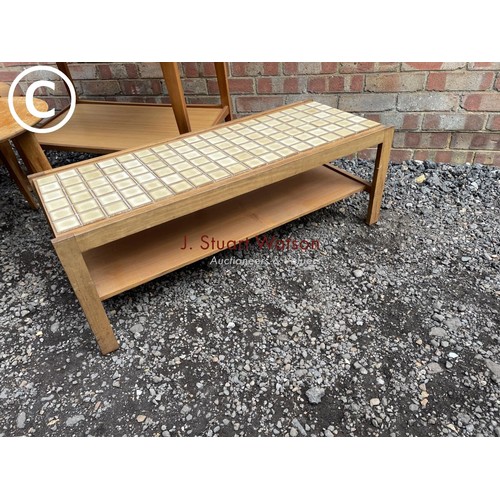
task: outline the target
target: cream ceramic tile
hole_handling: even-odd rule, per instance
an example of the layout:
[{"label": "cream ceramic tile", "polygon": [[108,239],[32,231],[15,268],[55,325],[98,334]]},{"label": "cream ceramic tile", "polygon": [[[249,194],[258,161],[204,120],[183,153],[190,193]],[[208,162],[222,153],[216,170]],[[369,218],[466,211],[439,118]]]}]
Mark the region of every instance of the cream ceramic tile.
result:
[{"label": "cream ceramic tile", "polygon": [[186,178],[189,179],[198,175],[201,174],[200,170],[199,170],[195,168],[193,168],[183,171],[182,175]]},{"label": "cream ceramic tile", "polygon": [[130,178],[128,174],[124,172],[119,172],[115,174],[113,174],[108,176],[108,178],[111,182],[115,183],[122,180],[128,179]]},{"label": "cream ceramic tile", "polygon": [[[104,195],[98,198],[101,205],[106,205],[121,200],[121,196],[116,192],[115,192]],[[93,207],[88,207],[90,208],[83,209],[86,210]],[[89,202],[85,202],[90,204],[90,199]]]},{"label": "cream ceramic tile", "polygon": [[146,172],[148,173],[145,173],[135,177],[136,182],[137,182],[142,185],[143,183],[147,182],[156,178],[151,172]]},{"label": "cream ceramic tile", "polygon": [[162,187],[163,187],[163,185],[161,181],[155,178],[154,180],[141,184],[144,189],[149,192],[159,188]]},{"label": "cream ceramic tile", "polygon": [[97,161],[97,165],[102,168],[114,165],[118,164],[117,163],[114,159],[110,159],[98,162]]},{"label": "cream ceramic tile", "polygon": [[135,176],[143,174],[149,172],[149,170],[145,167],[141,165],[131,169],[128,171],[129,173],[130,174],[135,177]]},{"label": "cream ceramic tile", "polygon": [[69,194],[69,198],[72,204],[75,204],[92,198],[92,194],[88,191],[84,191],[76,194],[70,195]]},{"label": "cream ceramic tile", "polygon": [[[131,179],[130,178],[115,183],[114,185],[118,190],[122,190],[135,185],[135,182]],[[109,191],[110,190],[106,191],[109,192]]]},{"label": "cream ceramic tile", "polygon": [[118,160],[118,162],[122,163],[130,161],[135,160],[135,158],[133,154],[126,154],[117,157],[116,160]]},{"label": "cream ceramic tile", "polygon": [[38,185],[40,187],[50,183],[57,182],[57,177],[54,175],[45,175],[47,176],[42,176],[37,179],[36,182]]},{"label": "cream ceramic tile", "polygon": [[202,174],[202,175],[197,176],[190,179],[190,182],[196,187],[212,182],[214,182],[206,175]]},{"label": "cream ceramic tile", "polygon": [[208,174],[215,180],[219,180],[224,178],[229,177],[229,173],[226,171],[222,169],[218,169],[208,172]]},{"label": "cream ceramic tile", "polygon": [[71,186],[75,184],[82,183],[81,177],[77,175],[67,178],[62,178],[61,183],[63,186],[67,187]]},{"label": "cream ceramic tile", "polygon": [[[115,191],[113,187],[111,185],[107,184],[94,189],[93,190],[94,194],[98,195],[96,196],[101,196]],[[130,182],[132,181],[127,181]]]},{"label": "cream ceramic tile", "polygon": [[203,156],[201,156],[198,158],[192,159],[191,162],[193,165],[198,166],[208,163],[210,160],[207,158]]},{"label": "cream ceramic tile", "polygon": [[43,185],[39,185],[39,189],[41,193],[49,193],[47,192],[53,191],[57,189],[60,189],[60,184],[56,181],[48,183],[47,183]]},{"label": "cream ceramic tile", "polygon": [[162,168],[166,166],[166,164],[162,161],[155,161],[155,162],[148,164],[148,168],[154,171],[155,171]]},{"label": "cream ceramic tile", "polygon": [[208,172],[213,171],[219,169],[219,166],[215,163],[212,162],[198,167],[205,172]]},{"label": "cream ceramic tile", "polygon": [[74,215],[73,209],[69,206],[68,206],[58,210],[50,211],[50,216],[53,221],[55,221]]},{"label": "cream ceramic tile", "polygon": [[175,165],[172,167],[176,170],[174,171],[181,172],[187,170],[193,167],[194,166],[190,163],[186,162],[182,162]]},{"label": "cream ceramic tile", "polygon": [[86,191],[87,189],[86,185],[81,182],[82,183],[75,184],[71,186],[65,188],[66,193],[70,195],[75,194],[82,191]]},{"label": "cream ceramic tile", "polygon": [[119,201],[112,203],[103,207],[108,216],[110,216],[129,210],[129,207],[122,201]]},{"label": "cream ceramic tile", "polygon": [[77,227],[81,225],[80,221],[78,220],[76,216],[72,216],[65,219],[63,219],[53,223],[55,228],[57,232],[61,233]]},{"label": "cream ceramic tile", "polygon": [[122,171],[122,168],[118,165],[113,165],[111,166],[105,167],[102,169],[105,173],[106,175],[110,175],[114,173],[117,173]]},{"label": "cream ceramic tile", "polygon": [[164,145],[160,145],[151,148],[154,152],[159,153],[161,153],[166,151],[169,149]]},{"label": "cream ceramic tile", "polygon": [[128,200],[130,198],[143,194],[143,190],[139,187],[138,186],[134,186],[121,191],[121,193],[124,198]]},{"label": "cream ceramic tile", "polygon": [[146,149],[142,150],[134,152],[134,155],[139,158],[142,160],[140,161],[144,161],[144,158],[146,158],[153,154],[154,157],[154,153],[152,149]]},{"label": "cream ceramic tile", "polygon": [[177,193],[183,192],[187,190],[192,189],[192,185],[190,184],[186,181],[183,181],[169,186]]},{"label": "cream ceramic tile", "polygon": [[[99,208],[97,202],[93,199],[89,199],[89,200],[78,203],[74,205],[74,207],[77,213],[81,213],[95,208]],[[113,195],[109,195],[107,196],[111,196]]]},{"label": "cream ceramic tile", "polygon": [[127,198],[127,201],[131,207],[135,208],[136,207],[151,203],[152,200],[145,194],[141,194],[139,195],[131,198]]},{"label": "cream ceramic tile", "polygon": [[109,183],[105,177],[103,175],[102,177],[88,181],[87,184],[88,184],[90,188],[94,189],[105,185],[109,185]]},{"label": "cream ceramic tile", "polygon": [[68,179],[72,177],[78,177],[78,172],[77,174],[76,170],[67,170],[57,173],[56,172],[57,177],[62,180],[63,179]]},{"label": "cream ceramic tile", "polygon": [[183,179],[182,178],[179,174],[174,174],[164,177],[162,177],[162,181],[169,185],[175,183],[179,182]]},{"label": "cream ceramic tile", "polygon": [[155,200],[158,200],[172,195],[172,192],[167,189],[166,187],[162,187],[153,191],[150,193],[151,197]]},{"label": "cream ceramic tile", "polygon": [[244,165],[239,163],[227,167],[227,170],[231,172],[232,174],[236,174],[240,172],[247,170],[247,167]]},{"label": "cream ceramic tile", "polygon": [[164,177],[168,175],[173,174],[176,172],[173,168],[169,167],[164,167],[160,169],[154,171],[157,177]]},{"label": "cream ceramic tile", "polygon": [[265,164],[265,161],[261,159],[257,158],[254,158],[249,160],[244,162],[244,163],[252,168],[256,168]]},{"label": "cream ceramic tile", "polygon": [[157,156],[153,154],[154,155],[144,156],[146,157],[141,157],[141,160],[144,164],[149,165],[159,160]]},{"label": "cream ceramic tile", "polygon": [[65,198],[67,197],[63,197],[52,201],[47,202],[46,201],[45,206],[49,212],[68,206],[69,206],[69,201]]},{"label": "cream ceramic tile", "polygon": [[141,162],[138,160],[134,159],[134,160],[122,163],[123,168],[124,168],[127,170],[134,169],[132,168],[137,167],[141,166]]},{"label": "cream ceramic tile", "polygon": [[105,215],[103,211],[99,208],[95,208],[95,209],[85,212],[79,214],[79,217],[83,224],[88,224],[92,222],[94,222],[105,217]]}]

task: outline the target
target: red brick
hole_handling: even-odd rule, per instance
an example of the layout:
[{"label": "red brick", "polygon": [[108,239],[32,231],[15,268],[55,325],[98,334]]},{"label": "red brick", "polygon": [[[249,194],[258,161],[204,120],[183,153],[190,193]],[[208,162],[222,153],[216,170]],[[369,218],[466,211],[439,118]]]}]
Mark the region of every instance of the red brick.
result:
[{"label": "red brick", "polygon": [[161,93],[162,89],[161,84],[159,80],[119,80],[119,84],[121,88],[124,95],[156,95]]},{"label": "red brick", "polygon": [[495,150],[500,150],[500,133],[484,133],[479,132],[467,133],[458,132],[453,134],[451,145],[452,148],[461,149]]},{"label": "red brick", "polygon": [[349,87],[348,87],[351,92],[362,92],[364,87],[365,78],[364,75],[353,75],[349,76],[349,78],[350,84],[349,82]]},{"label": "red brick", "polygon": [[296,75],[298,72],[298,63],[296,62],[287,62],[283,63],[283,74],[286,75]]},{"label": "red brick", "polygon": [[394,147],[399,148],[432,148],[439,149],[446,148],[448,145],[450,137],[450,133],[436,132],[437,133],[419,132],[396,132],[394,139]]},{"label": "red brick", "polygon": [[345,88],[345,79],[346,77],[342,75],[333,75],[328,78],[328,91],[331,92],[343,92]]},{"label": "red brick", "polygon": [[439,114],[433,113],[426,113],[423,122],[422,129],[427,130],[479,130],[483,128],[486,120],[486,114],[452,113],[443,113]]},{"label": "red brick", "polygon": [[85,80],[96,79],[98,78],[96,65],[92,64],[70,64],[69,67],[71,75],[74,79],[81,80]]},{"label": "red brick", "polygon": [[392,149],[391,151],[390,160],[395,163],[400,163],[411,160],[413,157],[413,150],[409,149]]},{"label": "red brick", "polygon": [[[201,74],[205,77],[214,77],[216,76],[215,67],[213,62],[205,62],[203,63],[202,64],[202,69]],[[228,69],[229,73],[232,70]]]},{"label": "red brick", "polygon": [[318,76],[314,77],[308,77],[307,90],[312,93],[323,93],[327,90],[328,77],[324,76]]},{"label": "red brick", "polygon": [[197,62],[184,62],[183,65],[184,71],[184,75],[187,77],[191,78],[195,78],[200,76],[199,65]]},{"label": "red brick", "polygon": [[495,74],[492,72],[486,72],[482,73],[478,72],[462,72],[458,73],[454,72],[441,72],[433,73],[431,72],[428,77],[427,86],[427,90],[435,90],[439,91],[444,90],[448,91],[459,90],[485,90],[491,88]]},{"label": "red brick", "polygon": [[236,108],[239,113],[252,113],[270,110],[276,107],[284,105],[285,101],[284,96],[261,96],[257,97],[251,96],[236,96]]},{"label": "red brick", "polygon": [[232,62],[231,65],[231,76],[252,76],[271,75],[275,75],[279,74],[279,63],[263,62]]},{"label": "red brick", "polygon": [[338,68],[338,63],[336,62],[322,62],[321,65],[321,73],[333,73],[337,72]]},{"label": "red brick", "polygon": [[425,149],[421,150],[414,150],[414,159],[417,160],[424,161],[426,160],[439,162],[444,163],[458,164],[467,163],[472,163],[474,155],[474,152],[470,151],[460,151],[442,150]]},{"label": "red brick", "polygon": [[98,72],[100,80],[109,80],[113,78],[112,72],[109,64],[99,64],[97,67]]},{"label": "red brick", "polygon": [[357,153],[358,158],[360,159],[367,160],[374,160],[376,157],[376,149],[374,148],[370,148],[361,151]]},{"label": "red brick", "polygon": [[496,90],[500,91],[500,74],[498,74],[494,87]]},{"label": "red brick", "polygon": [[395,73],[390,73],[386,74],[375,74],[366,76],[365,85],[365,90],[371,92],[398,92],[423,90],[425,81],[425,75],[422,73],[409,73],[405,74]]},{"label": "red brick", "polygon": [[161,67],[159,63],[138,63],[137,65],[139,73],[142,78],[163,78],[163,74],[161,70]]},{"label": "red brick", "polygon": [[489,151],[485,152],[479,152],[479,151],[475,153],[474,162],[489,165],[500,167],[500,152]]},{"label": "red brick", "polygon": [[16,77],[19,73],[18,71],[0,71],[0,81],[5,82],[11,83]]},{"label": "red brick", "polygon": [[463,103],[463,109],[470,111],[500,111],[500,94],[496,93],[478,93],[476,94],[470,94],[465,97]]},{"label": "red brick", "polygon": [[403,93],[398,96],[398,110],[403,111],[451,111],[456,109],[459,99],[457,95],[441,93],[434,93],[420,92],[418,93]]},{"label": "red brick", "polygon": [[400,63],[394,62],[347,62],[345,63],[340,63],[340,73],[355,73],[378,72],[383,72],[398,71]]},{"label": "red brick", "polygon": [[469,65],[469,69],[474,70],[500,70],[500,62],[476,62],[474,63],[470,63]]},{"label": "red brick", "polygon": [[390,126],[394,126],[396,130],[419,130],[422,123],[422,114],[418,113],[387,112],[382,113],[372,114],[365,114],[364,116],[368,119]]},{"label": "red brick", "polygon": [[138,78],[138,73],[137,68],[135,64],[123,64],[113,63],[111,64],[101,64],[97,65],[98,74],[100,79],[104,80],[115,79],[134,79]]},{"label": "red brick", "polygon": [[272,83],[272,79],[267,77],[256,78],[257,93],[262,94],[268,94],[273,93]]},{"label": "red brick", "polygon": [[82,89],[84,96],[88,97],[91,96],[108,96],[120,94],[121,92],[120,86],[116,80],[93,80],[89,81],[82,81]]},{"label": "red brick", "polygon": [[490,115],[486,127],[489,130],[500,130],[500,115]]},{"label": "red brick", "polygon": [[246,93],[254,93],[254,78],[229,78],[229,89],[231,93],[239,94]]}]

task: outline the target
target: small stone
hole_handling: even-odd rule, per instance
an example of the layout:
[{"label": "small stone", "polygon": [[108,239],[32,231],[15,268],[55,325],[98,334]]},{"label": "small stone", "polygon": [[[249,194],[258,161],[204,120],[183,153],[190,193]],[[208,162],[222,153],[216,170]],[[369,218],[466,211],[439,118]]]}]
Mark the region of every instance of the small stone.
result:
[{"label": "small stone", "polygon": [[298,433],[297,429],[293,427],[293,428],[290,429],[289,433],[291,437],[295,437],[299,434]]},{"label": "small stone", "polygon": [[56,333],[59,330],[60,324],[59,322],[56,322],[51,325],[50,329],[52,333]]},{"label": "small stone", "polygon": [[370,400],[370,406],[372,407],[380,405],[380,399],[378,398],[373,398],[371,399]]},{"label": "small stone", "polygon": [[143,332],[144,328],[142,324],[138,323],[134,325],[130,328],[130,331],[135,334],[139,334],[139,333]]},{"label": "small stone", "polygon": [[114,386],[112,387],[116,387],[119,388],[120,386],[120,381],[118,380],[114,380],[112,384]]},{"label": "small stone", "polygon": [[426,177],[425,174],[423,174],[415,178],[415,182],[418,184],[420,184],[426,181]]},{"label": "small stone", "polygon": [[312,387],[306,391],[306,395],[310,403],[314,404],[318,404],[322,401],[321,400],[325,393],[325,389],[317,387]]},{"label": "small stone", "polygon": [[450,352],[448,355],[449,358],[454,359],[458,358],[458,354],[454,352]]},{"label": "small stone", "polygon": [[353,273],[356,278],[360,278],[364,274],[363,270],[362,270],[356,269],[358,270],[354,270]]},{"label": "small stone", "polygon": [[409,409],[413,412],[417,412],[419,410],[419,406],[416,404],[410,404]]},{"label": "small stone", "polygon": [[328,429],[326,429],[324,434],[325,434],[326,437],[334,437],[334,434]]},{"label": "small stone", "polygon": [[447,319],[445,322],[446,325],[450,330],[455,331],[459,329],[462,325],[462,323],[460,319],[456,317],[454,317]]},{"label": "small stone", "polygon": [[228,329],[232,329],[235,328],[235,323],[231,321],[231,322],[228,323],[227,326]]},{"label": "small stone", "polygon": [[306,431],[297,418],[294,418],[292,421],[292,425],[299,431],[301,435],[305,436],[307,435]]},{"label": "small stone", "polygon": [[434,374],[441,373],[443,370],[441,366],[437,363],[436,362],[432,362],[427,365],[427,369],[429,373]]},{"label": "small stone", "polygon": [[443,328],[439,327],[434,327],[430,330],[429,334],[432,336],[437,337],[444,337],[446,336],[446,332]]},{"label": "small stone", "polygon": [[18,414],[16,423],[18,428],[22,430],[25,426],[26,418],[26,413],[23,411]]},{"label": "small stone", "polygon": [[463,413],[459,413],[457,417],[458,421],[464,425],[470,424],[471,418],[468,414]]},{"label": "small stone", "polygon": [[450,361],[446,361],[445,365],[447,369],[451,369],[453,366],[453,365]]},{"label": "small stone", "polygon": [[170,437],[170,432],[167,430],[166,430],[162,432],[162,436],[165,437]]},{"label": "small stone", "polygon": [[77,424],[85,419],[84,415],[75,415],[77,416],[69,417],[66,421],[66,426],[71,427],[77,425]]},{"label": "small stone", "polygon": [[137,422],[141,423],[145,421],[146,420],[146,416],[144,415],[137,415],[136,418]]},{"label": "small stone", "polygon": [[486,359],[485,362],[487,368],[491,371],[493,376],[500,379],[500,364],[494,362],[490,360]]}]

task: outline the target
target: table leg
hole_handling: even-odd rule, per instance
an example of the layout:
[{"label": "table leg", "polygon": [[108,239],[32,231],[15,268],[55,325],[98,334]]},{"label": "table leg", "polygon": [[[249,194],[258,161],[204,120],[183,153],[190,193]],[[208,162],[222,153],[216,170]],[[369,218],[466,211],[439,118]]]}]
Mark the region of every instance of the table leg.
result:
[{"label": "table leg", "polygon": [[45,154],[33,133],[28,131],[14,138],[13,141],[21,157],[29,170],[33,173],[41,172],[52,169],[52,168]]},{"label": "table leg", "polygon": [[8,170],[10,175],[29,204],[34,209],[38,208],[38,205],[25,174],[22,170],[12,149],[8,142],[2,142],[0,145],[0,160],[2,160]]},{"label": "table leg", "polygon": [[53,240],[53,244],[60,260],[64,268],[75,293],[79,301],[91,328],[95,336],[102,354],[107,354],[119,348],[119,344],[115,336],[93,281],[81,252],[75,236],[70,236],[64,239]]},{"label": "table leg", "polygon": [[392,143],[394,132],[393,127],[385,130],[383,142],[378,145],[374,171],[371,186],[368,213],[366,221],[369,225],[376,223],[379,218],[382,199]]}]

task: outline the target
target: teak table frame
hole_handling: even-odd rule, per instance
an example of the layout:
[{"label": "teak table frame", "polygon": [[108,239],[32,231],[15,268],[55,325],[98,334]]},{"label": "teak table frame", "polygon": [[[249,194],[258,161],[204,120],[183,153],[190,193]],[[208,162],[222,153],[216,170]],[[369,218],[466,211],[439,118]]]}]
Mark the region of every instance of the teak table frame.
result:
[{"label": "teak table frame", "polygon": [[[366,223],[372,224],[378,221],[394,129],[376,123],[374,127],[271,163],[260,168],[179,194],[151,204],[57,235],[52,242],[94,333],[102,353],[107,354],[117,349],[119,345],[101,302],[106,299],[193,262],[213,254],[219,250],[196,250],[187,254],[179,250],[184,235],[215,234],[220,238],[241,240],[252,238],[269,230],[361,191],[369,192],[369,202]],[[338,168],[325,164],[333,160],[372,147],[378,148],[372,182],[367,181]],[[48,174],[41,173],[29,177],[40,195],[35,179]],[[81,162],[58,170],[70,169],[92,162]],[[260,114],[231,122],[236,123],[267,114]],[[273,111],[291,108],[293,104]],[[108,155],[99,160],[118,156]],[[210,130],[226,126],[221,124]]]}]

